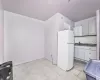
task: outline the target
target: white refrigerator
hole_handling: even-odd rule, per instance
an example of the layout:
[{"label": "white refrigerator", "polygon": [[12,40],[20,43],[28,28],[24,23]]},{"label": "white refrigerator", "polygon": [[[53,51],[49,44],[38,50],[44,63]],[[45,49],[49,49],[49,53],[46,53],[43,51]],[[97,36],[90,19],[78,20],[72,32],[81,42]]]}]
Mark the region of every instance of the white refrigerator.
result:
[{"label": "white refrigerator", "polygon": [[73,68],[74,56],[74,35],[73,31],[69,30],[65,30],[63,31],[59,31],[58,34],[58,55],[57,66],[66,71],[72,69]]}]

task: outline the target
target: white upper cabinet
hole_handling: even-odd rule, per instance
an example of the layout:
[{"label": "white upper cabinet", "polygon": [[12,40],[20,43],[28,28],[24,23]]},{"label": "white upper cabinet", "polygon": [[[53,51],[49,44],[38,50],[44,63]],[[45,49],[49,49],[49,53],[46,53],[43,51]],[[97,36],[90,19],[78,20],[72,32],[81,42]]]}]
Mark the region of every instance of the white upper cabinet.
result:
[{"label": "white upper cabinet", "polygon": [[75,24],[74,31],[74,35],[77,36],[82,36],[83,34],[83,30],[82,32],[83,28],[82,30],[83,27],[82,26],[82,21],[77,22]]},{"label": "white upper cabinet", "polygon": [[74,28],[74,36],[82,36],[82,26],[78,26]]},{"label": "white upper cabinet", "polygon": [[83,36],[86,35],[88,35],[88,29],[89,31],[88,26],[88,20],[83,20],[82,23],[82,32]]},{"label": "white upper cabinet", "polygon": [[89,22],[89,35],[96,35],[96,17],[94,17],[90,19]]},{"label": "white upper cabinet", "polygon": [[77,31],[73,32],[75,33],[75,36],[81,36],[88,35],[88,21],[86,20],[81,20],[83,21],[79,21],[75,23],[75,27],[76,29],[75,30],[78,28],[80,28],[78,30],[80,31],[75,32]]},{"label": "white upper cabinet", "polygon": [[[87,19],[76,22],[75,23],[75,31],[74,29],[75,36],[79,36],[83,35],[81,36],[88,35],[96,35],[96,17],[92,17],[92,18]],[[78,27],[81,26],[82,26],[82,28]],[[80,29],[77,29],[78,28]],[[78,31],[79,30],[81,31]]]}]

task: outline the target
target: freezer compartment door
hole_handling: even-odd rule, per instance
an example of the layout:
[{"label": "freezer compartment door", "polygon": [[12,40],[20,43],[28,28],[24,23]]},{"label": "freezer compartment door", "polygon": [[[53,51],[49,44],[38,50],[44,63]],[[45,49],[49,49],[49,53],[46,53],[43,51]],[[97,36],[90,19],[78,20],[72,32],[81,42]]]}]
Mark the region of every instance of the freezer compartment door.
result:
[{"label": "freezer compartment door", "polygon": [[58,38],[61,38],[63,42],[68,43],[74,43],[74,35],[73,31],[69,30],[65,30],[63,31],[59,31],[58,34]]}]

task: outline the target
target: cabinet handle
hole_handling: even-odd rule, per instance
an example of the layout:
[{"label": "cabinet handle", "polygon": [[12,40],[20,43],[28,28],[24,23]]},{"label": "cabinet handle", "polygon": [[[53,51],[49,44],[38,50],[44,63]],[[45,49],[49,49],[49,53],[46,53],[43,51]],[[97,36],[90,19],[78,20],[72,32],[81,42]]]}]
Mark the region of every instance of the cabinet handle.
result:
[{"label": "cabinet handle", "polygon": [[90,52],[89,54],[91,54]]}]

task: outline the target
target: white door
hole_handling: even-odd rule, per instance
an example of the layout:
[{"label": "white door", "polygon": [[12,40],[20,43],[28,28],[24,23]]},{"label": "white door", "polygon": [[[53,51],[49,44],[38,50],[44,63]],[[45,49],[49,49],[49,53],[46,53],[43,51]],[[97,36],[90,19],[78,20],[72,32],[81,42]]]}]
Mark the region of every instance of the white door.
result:
[{"label": "white door", "polygon": [[67,47],[68,50],[66,54],[68,55],[64,57],[67,58],[65,62],[66,63],[67,62],[66,66],[67,66],[66,70],[71,70],[69,69],[73,68],[74,58],[74,44],[69,44],[67,45],[68,49]]},{"label": "white door", "polygon": [[[65,58],[67,52],[67,48],[66,50],[67,46],[66,43],[64,39],[64,36],[61,36],[61,34],[57,34],[59,35],[58,38],[58,64],[57,62],[58,67],[59,67],[64,70],[66,71],[67,65],[66,67],[67,61],[66,60],[67,58],[68,57]],[[66,61],[66,63],[64,62]]]},{"label": "white door", "polygon": [[[61,43],[63,44],[58,44],[58,65],[57,63],[58,67],[59,67],[64,70],[67,71],[65,70],[70,70],[73,66],[74,52],[74,44],[67,44]],[[59,47],[59,45],[60,45],[60,46]]]}]

